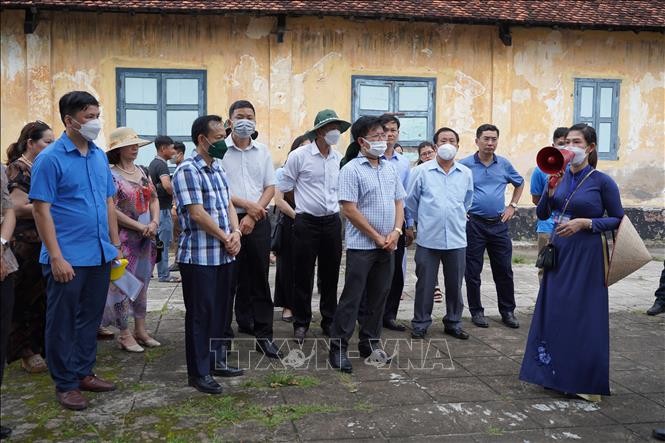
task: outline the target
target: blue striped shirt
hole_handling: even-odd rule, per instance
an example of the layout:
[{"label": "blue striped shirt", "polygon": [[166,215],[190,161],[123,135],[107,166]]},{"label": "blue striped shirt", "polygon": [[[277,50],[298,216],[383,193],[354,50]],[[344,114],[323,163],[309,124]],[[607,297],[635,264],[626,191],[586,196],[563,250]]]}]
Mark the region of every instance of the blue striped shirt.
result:
[{"label": "blue striped shirt", "polygon": [[220,160],[213,160],[210,168],[198,153],[192,157],[185,159],[177,168],[173,177],[173,187],[177,213],[182,230],[179,242],[179,248],[176,262],[183,263],[210,266],[225,264],[232,262],[235,258],[228,254],[222,242],[202,229],[191,219],[187,206],[199,203],[224,232],[230,234],[230,222],[228,214],[228,208],[230,200],[228,184]]},{"label": "blue striped shirt", "polygon": [[[367,158],[360,156],[347,163],[340,171],[338,193],[339,201],[355,202],[358,209],[377,232],[384,237],[395,229],[395,201],[404,199],[406,194],[397,171],[394,166],[384,159],[381,160],[377,168],[372,167]],[[347,220],[345,240],[347,249],[357,249],[366,250],[378,248],[373,240]]]}]

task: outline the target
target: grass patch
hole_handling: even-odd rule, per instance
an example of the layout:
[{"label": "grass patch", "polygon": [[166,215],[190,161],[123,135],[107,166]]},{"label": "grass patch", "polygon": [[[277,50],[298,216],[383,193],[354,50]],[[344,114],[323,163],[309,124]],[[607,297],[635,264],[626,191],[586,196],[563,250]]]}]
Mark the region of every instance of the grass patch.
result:
[{"label": "grass patch", "polygon": [[515,264],[524,264],[528,263],[528,261],[525,257],[517,255],[512,257],[512,263]]},{"label": "grass patch", "polygon": [[340,372],[338,375],[341,384],[351,393],[356,393],[358,390],[358,383],[354,381],[354,380],[350,374]]},{"label": "grass patch", "polygon": [[314,377],[303,375],[296,375],[286,372],[274,372],[261,379],[254,379],[245,381],[242,385],[244,387],[261,389],[272,388],[277,388],[291,386],[296,386],[306,388],[316,386],[320,384],[320,380]]},{"label": "grass patch", "polygon": [[488,435],[497,436],[503,435],[503,430],[500,428],[492,426],[491,426],[489,427],[488,427],[486,432]]},{"label": "grass patch", "polygon": [[145,348],[144,354],[145,362],[147,363],[151,363],[159,359],[165,355],[171,350],[170,346],[163,345],[153,348]]},{"label": "grass patch", "polygon": [[373,406],[372,405],[368,403],[363,401],[360,401],[355,403],[353,409],[358,412],[373,412],[374,410]]}]

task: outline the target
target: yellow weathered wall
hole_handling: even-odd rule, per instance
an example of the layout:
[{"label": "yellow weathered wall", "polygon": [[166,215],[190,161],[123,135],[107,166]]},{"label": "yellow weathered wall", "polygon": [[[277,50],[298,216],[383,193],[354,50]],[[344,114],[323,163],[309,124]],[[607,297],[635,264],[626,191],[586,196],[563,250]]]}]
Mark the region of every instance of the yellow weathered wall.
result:
[{"label": "yellow weathered wall", "polygon": [[87,89],[102,101],[103,137],[116,126],[116,67],[205,69],[207,73],[207,111],[226,117],[228,106],[235,99],[248,98],[256,106],[260,139],[272,148],[275,164],[282,164],[292,139],[310,127],[318,110],[332,107],[344,118],[351,118],[351,75],[436,77],[436,125],[454,127],[462,136],[460,156],[474,152],[475,127],[490,121],[501,129],[499,153],[507,156],[527,179],[533,169],[536,150],[549,142],[553,128],[572,124],[574,77],[620,78],[619,161],[601,161],[598,167],[612,175],[619,183],[625,205],[663,208],[665,184],[665,36],[657,33],[557,30],[545,28],[513,28],[513,46],[502,45],[495,27],[387,21],[358,21],[339,18],[289,17],[283,43],[277,43],[274,31],[276,20],[271,17],[101,14],[43,12],[35,34],[23,34],[23,11],[0,11],[1,37],[1,145],[3,149],[16,138],[24,122],[38,118],[61,130],[56,102],[63,93],[75,89]]}]

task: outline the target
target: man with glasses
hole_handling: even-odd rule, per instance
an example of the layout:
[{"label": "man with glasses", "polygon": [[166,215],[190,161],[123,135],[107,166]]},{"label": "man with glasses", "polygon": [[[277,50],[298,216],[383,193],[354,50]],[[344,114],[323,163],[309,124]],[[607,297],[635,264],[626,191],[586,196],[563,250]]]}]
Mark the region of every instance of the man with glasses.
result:
[{"label": "man with glasses", "polygon": [[[352,372],[352,366],[347,355],[348,342],[354,332],[356,319],[360,324],[358,349],[362,358],[379,353],[386,357],[380,346],[381,325],[385,302],[392,282],[391,275],[395,266],[393,253],[402,234],[404,189],[396,170],[383,156],[387,148],[386,136],[380,120],[375,117],[366,116],[358,119],[351,128],[354,143],[359,145],[360,155],[346,163],[340,172],[338,194],[343,213],[347,220],[345,237],[347,249],[346,254],[346,273],[345,284],[331,328],[331,340],[329,360],[332,367],[348,373]],[[359,317],[360,301],[364,302],[364,312]]]}]

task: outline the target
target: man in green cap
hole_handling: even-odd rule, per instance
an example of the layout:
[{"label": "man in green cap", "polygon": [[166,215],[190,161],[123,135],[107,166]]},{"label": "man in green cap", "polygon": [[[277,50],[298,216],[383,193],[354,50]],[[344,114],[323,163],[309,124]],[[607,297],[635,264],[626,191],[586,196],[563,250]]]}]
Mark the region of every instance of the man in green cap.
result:
[{"label": "man in green cap", "polygon": [[294,299],[294,336],[297,342],[302,343],[312,318],[311,302],[314,278],[315,264],[318,258],[321,323],[323,333],[330,336],[329,329],[333,319],[337,305],[337,289],[342,249],[341,224],[337,192],[340,162],[342,155],[332,147],[338,144],[341,134],[350,128],[350,123],[340,119],[334,111],[328,109],[319,112],[315,119],[314,128],[307,134],[313,142],[298,148],[289,154],[281,179],[277,184],[278,189],[284,193],[294,191],[296,206],[296,217],[294,223],[294,236],[295,246],[294,259],[298,266],[298,271],[295,278]]}]

